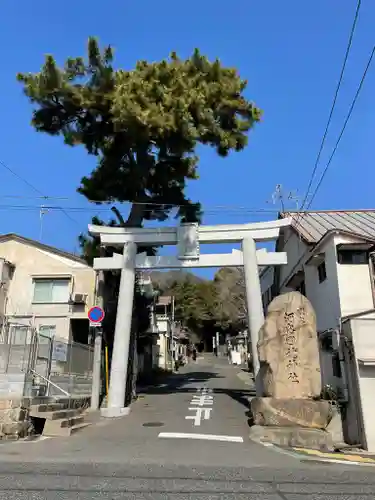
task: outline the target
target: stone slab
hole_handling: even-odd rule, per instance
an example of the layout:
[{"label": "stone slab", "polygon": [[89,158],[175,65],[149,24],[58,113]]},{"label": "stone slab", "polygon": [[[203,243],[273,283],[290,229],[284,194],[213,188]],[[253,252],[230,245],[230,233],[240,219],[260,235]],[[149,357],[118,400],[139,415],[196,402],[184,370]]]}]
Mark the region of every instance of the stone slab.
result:
[{"label": "stone slab", "polygon": [[262,382],[263,396],[287,399],[311,399],[319,396],[321,391],[321,379],[319,351],[315,313],[311,304],[300,292],[291,292],[275,297],[268,307],[266,319],[259,333],[259,340],[257,346],[260,364],[259,377]]},{"label": "stone slab", "polygon": [[330,402],[326,401],[317,401],[306,399],[284,399],[256,397],[251,399],[250,404],[253,417],[253,421],[255,425],[266,426],[289,427],[294,427],[298,426],[307,428],[322,429],[326,429],[332,418],[333,412]]},{"label": "stone slab", "polygon": [[319,429],[313,429],[298,427],[276,427],[255,425],[250,428],[249,438],[257,442],[268,443],[284,447],[297,447],[328,451],[333,449],[331,435],[326,431]]}]

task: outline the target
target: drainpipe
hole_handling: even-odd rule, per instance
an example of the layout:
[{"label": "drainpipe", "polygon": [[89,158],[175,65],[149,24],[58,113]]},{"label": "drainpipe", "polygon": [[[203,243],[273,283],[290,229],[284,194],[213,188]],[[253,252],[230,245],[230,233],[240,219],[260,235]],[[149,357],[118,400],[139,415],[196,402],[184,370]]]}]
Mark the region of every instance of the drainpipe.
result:
[{"label": "drainpipe", "polygon": [[370,252],[369,257],[369,269],[371,285],[372,294],[372,298],[374,307],[375,307],[375,281],[374,264],[374,260],[375,252]]},{"label": "drainpipe", "polygon": [[343,396],[343,402],[347,404],[349,401],[349,394],[348,385],[347,370],[348,368],[345,359],[343,345],[343,339],[341,325],[341,319],[340,322],[340,328],[334,331],[338,338],[338,347],[339,361],[341,373],[342,382]]}]

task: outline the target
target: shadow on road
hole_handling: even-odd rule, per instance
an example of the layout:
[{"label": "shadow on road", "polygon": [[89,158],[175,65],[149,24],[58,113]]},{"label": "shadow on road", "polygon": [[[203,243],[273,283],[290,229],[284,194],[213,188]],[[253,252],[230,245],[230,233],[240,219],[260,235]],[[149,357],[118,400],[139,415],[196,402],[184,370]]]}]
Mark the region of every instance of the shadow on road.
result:
[{"label": "shadow on road", "polygon": [[175,373],[166,375],[162,378],[158,378],[145,386],[140,386],[138,390],[139,394],[170,394],[178,392],[196,392],[197,387],[184,387],[189,384],[203,385],[210,380],[213,379],[224,378],[217,375],[217,373],[205,371],[193,371],[195,372],[179,373]]},{"label": "shadow on road", "polygon": [[[202,371],[196,371],[194,372],[168,374],[161,380],[155,380],[155,383],[139,388],[138,395],[162,395],[178,393],[195,393],[199,385],[204,386],[207,381],[214,379],[225,379],[214,372]],[[219,388],[212,388],[213,394],[226,394],[234,400],[244,406],[246,410],[245,413],[247,416],[250,409],[249,398],[255,396],[255,390],[249,389],[239,389]],[[186,384],[195,384],[195,387],[190,387]]]}]

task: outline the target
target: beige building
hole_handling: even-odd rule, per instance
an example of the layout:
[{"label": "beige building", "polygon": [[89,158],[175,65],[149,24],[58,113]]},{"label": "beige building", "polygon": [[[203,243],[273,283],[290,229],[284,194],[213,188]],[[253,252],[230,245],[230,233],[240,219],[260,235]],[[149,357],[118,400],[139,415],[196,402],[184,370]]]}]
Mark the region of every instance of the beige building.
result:
[{"label": "beige building", "polygon": [[2,340],[7,341],[7,335],[12,334],[13,342],[18,343],[17,336],[21,338],[30,327],[49,337],[54,337],[67,341],[73,340],[84,344],[88,342],[89,323],[87,317],[87,312],[94,302],[95,280],[95,272],[85,261],[74,255],[35,241],[14,234],[0,235],[0,274],[1,278],[0,299],[0,316]]}]

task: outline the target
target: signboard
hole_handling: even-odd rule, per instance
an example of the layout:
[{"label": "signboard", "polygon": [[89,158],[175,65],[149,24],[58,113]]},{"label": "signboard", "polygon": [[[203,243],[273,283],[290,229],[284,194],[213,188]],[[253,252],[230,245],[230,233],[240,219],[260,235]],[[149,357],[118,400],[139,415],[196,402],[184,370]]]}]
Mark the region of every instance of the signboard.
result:
[{"label": "signboard", "polygon": [[93,306],[88,312],[88,318],[90,322],[90,326],[93,327],[100,327],[105,315],[104,311],[101,307],[97,306]]},{"label": "signboard", "polygon": [[52,356],[52,360],[56,361],[65,362],[67,361],[68,353],[68,346],[65,342],[54,341],[53,344]]}]

